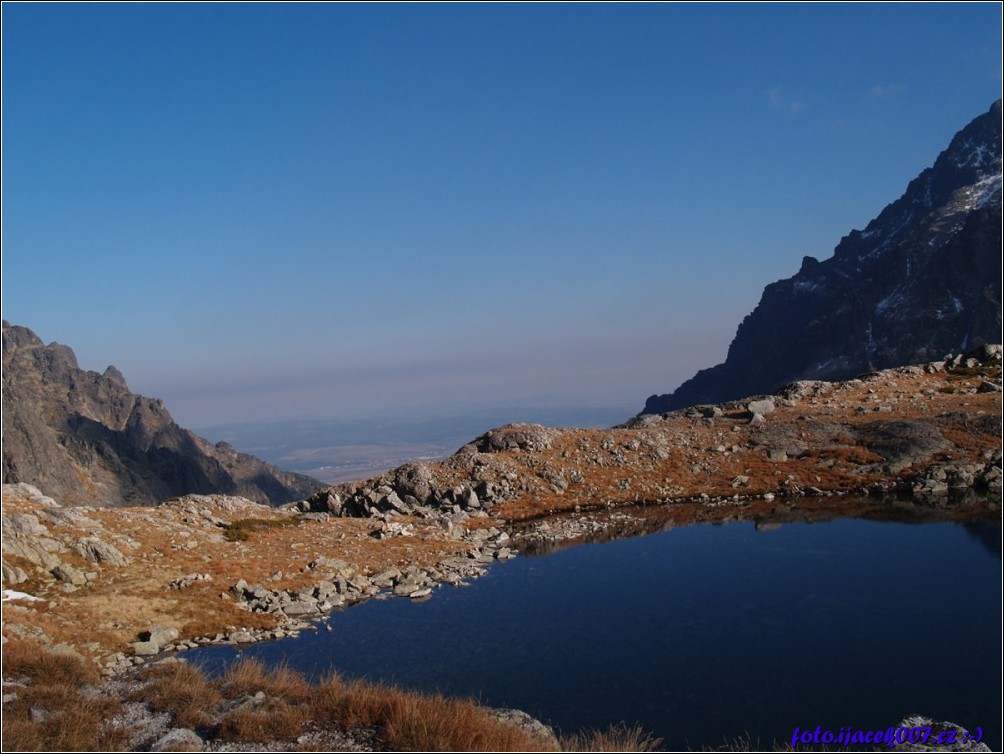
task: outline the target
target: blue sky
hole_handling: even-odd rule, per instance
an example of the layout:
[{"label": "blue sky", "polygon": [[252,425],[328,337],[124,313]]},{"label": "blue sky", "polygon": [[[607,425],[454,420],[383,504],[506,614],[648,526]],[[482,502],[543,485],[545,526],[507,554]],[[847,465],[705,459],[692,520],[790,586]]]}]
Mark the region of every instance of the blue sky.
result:
[{"label": "blue sky", "polygon": [[650,393],[670,391],[698,369],[721,362],[738,325],[768,282],[795,274],[805,253],[826,259],[844,234],[864,225],[1001,93],[1001,5],[956,3],[815,5],[649,4],[638,5],[3,4],[3,317],[74,348],[82,367],[100,370],[114,362],[137,392],[162,398],[183,426],[301,416],[331,417],[495,403],[627,405],[638,411]]}]

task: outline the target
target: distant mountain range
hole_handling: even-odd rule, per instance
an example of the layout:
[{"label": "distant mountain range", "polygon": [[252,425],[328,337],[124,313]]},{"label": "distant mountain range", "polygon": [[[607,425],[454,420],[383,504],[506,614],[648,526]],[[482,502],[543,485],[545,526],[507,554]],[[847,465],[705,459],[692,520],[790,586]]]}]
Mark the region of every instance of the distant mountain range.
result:
[{"label": "distant mountain range", "polygon": [[57,343],[46,345],[30,330],[4,321],[2,334],[3,362],[3,483],[27,482],[65,505],[153,505],[173,496],[191,493],[219,493],[239,495],[258,502],[280,504],[304,498],[324,486],[306,475],[288,473],[223,443],[214,445],[177,425],[161,401],[131,393],[121,373],[111,365],[103,374],[79,369],[73,350]]},{"label": "distant mountain range", "polygon": [[702,370],[670,394],[650,396],[642,414],[656,414],[702,403],[716,403],[754,394],[772,392],[785,383],[801,379],[840,380],[868,371],[930,361],[986,342],[1001,343],[1002,213],[1001,100],[955,135],[947,149],[862,231],[855,230],[841,240],[831,258],[821,262],[807,255],[795,276],[767,285],[758,306],[740,325],[723,364]]}]

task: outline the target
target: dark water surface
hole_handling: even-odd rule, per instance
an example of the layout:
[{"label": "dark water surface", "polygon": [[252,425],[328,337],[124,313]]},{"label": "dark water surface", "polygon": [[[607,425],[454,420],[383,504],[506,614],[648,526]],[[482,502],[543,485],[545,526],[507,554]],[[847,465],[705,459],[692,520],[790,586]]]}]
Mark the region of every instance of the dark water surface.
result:
[{"label": "dark water surface", "polygon": [[[670,748],[713,746],[746,734],[762,744],[790,740],[794,726],[885,728],[913,712],[983,729],[992,746],[1001,742],[1001,597],[1000,522],[908,524],[848,519],[757,531],[751,522],[692,526],[624,540],[578,546],[541,557],[523,557],[492,568],[490,574],[466,588],[442,587],[426,602],[372,601],[330,616],[331,631],[305,632],[298,638],[244,647],[241,656],[286,663],[316,677],[336,668],[343,675],[394,682],[408,688],[474,696],[488,705],[518,707],[566,732],[623,721],[638,722]],[[232,647],[215,647],[188,653],[188,657],[216,669],[238,654]]]}]

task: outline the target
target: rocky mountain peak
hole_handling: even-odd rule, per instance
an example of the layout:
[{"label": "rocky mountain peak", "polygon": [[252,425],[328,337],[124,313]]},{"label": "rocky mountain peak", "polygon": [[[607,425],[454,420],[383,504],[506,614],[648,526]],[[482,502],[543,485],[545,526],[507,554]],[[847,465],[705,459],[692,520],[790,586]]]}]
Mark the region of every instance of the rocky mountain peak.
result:
[{"label": "rocky mountain peak", "polygon": [[323,485],[307,476],[286,473],[256,458],[227,448],[221,449],[177,425],[161,401],[130,393],[122,373],[112,365],[103,373],[81,370],[71,348],[57,343],[46,345],[30,329],[3,322],[3,482],[31,484],[62,503],[73,505],[155,504],[176,495],[218,493],[240,495],[255,501],[279,504],[304,498]]},{"label": "rocky mountain peak", "polygon": [[771,392],[786,382],[801,379],[844,379],[865,371],[930,361],[942,354],[1001,339],[1001,215],[1002,199],[1001,100],[958,132],[932,165],[910,182],[902,196],[883,209],[863,230],[853,230],[839,242],[831,258],[824,261],[806,255],[794,277],[768,284],[756,309],[740,325],[723,364],[701,371],[671,394],[650,397],[642,413],[661,413],[694,404],[728,400],[751,393]]}]

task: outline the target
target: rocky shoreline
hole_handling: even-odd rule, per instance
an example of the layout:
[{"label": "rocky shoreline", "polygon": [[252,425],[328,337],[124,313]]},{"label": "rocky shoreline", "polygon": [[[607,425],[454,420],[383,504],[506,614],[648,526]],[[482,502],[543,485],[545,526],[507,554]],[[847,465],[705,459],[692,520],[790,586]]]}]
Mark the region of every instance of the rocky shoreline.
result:
[{"label": "rocky shoreline", "polygon": [[[332,611],[344,609],[369,600],[402,597],[415,601],[430,598],[435,588],[444,585],[462,587],[483,575],[492,563],[516,557],[508,535],[496,527],[471,531],[466,540],[471,545],[464,556],[451,557],[426,570],[413,565],[400,568],[387,568],[371,576],[360,573],[350,564],[337,560],[327,560],[311,563],[312,569],[329,568],[335,573],[314,585],[295,590],[275,589],[241,579],[220,595],[223,599],[232,599],[237,607],[248,612],[273,615],[280,620],[278,627],[263,629],[242,627],[208,636],[198,636],[188,640],[178,640],[178,630],[163,626],[153,626],[130,645],[134,655],[119,652],[106,667],[109,675],[146,663],[146,659],[209,645],[237,645],[295,637],[302,631],[316,629],[319,621]],[[405,537],[390,524],[376,531]]]}]

